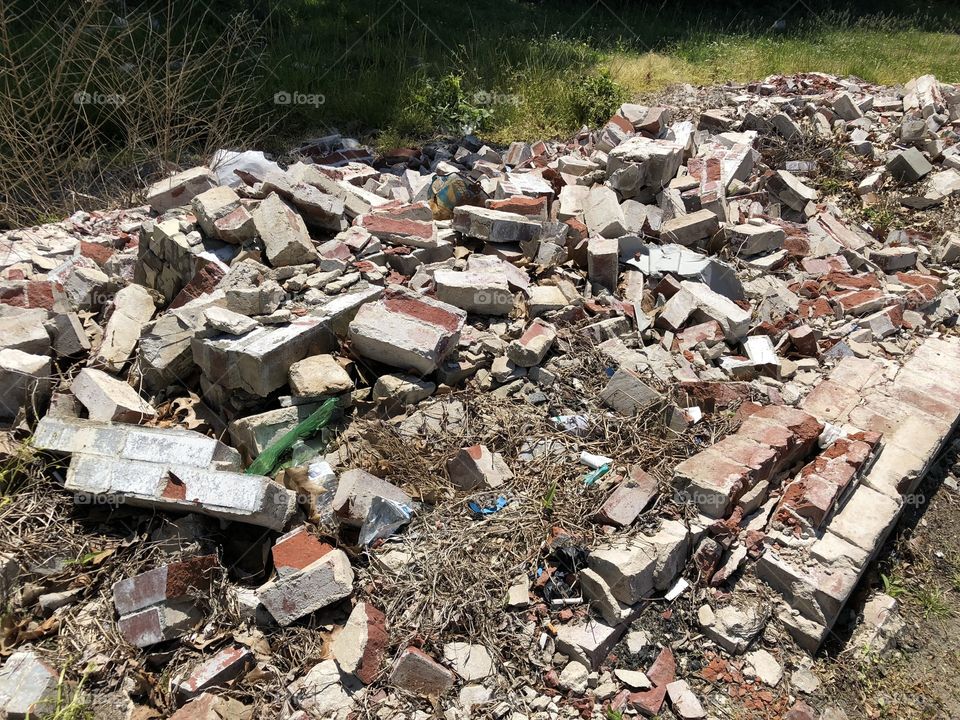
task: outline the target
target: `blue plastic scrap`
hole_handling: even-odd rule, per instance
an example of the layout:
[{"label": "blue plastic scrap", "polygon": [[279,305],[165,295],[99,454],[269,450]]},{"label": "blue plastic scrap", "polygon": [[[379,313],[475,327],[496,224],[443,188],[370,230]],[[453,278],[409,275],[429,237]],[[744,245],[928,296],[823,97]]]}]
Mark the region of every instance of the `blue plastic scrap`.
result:
[{"label": "blue plastic scrap", "polygon": [[493,503],[482,506],[475,501],[469,501],[468,504],[469,509],[476,515],[491,515],[503,509],[510,502],[505,496],[499,496]]},{"label": "blue plastic scrap", "polygon": [[590,486],[594,484],[599,479],[605,475],[610,471],[610,464],[605,464],[585,475],[585,485]]}]

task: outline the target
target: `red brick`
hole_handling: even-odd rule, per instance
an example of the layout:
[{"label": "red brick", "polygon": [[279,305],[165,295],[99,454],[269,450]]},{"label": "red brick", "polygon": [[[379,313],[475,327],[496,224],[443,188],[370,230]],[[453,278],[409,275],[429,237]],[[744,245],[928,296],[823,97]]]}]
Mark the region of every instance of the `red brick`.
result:
[{"label": "red brick", "polygon": [[790,709],[784,717],[784,720],[816,720],[817,715],[813,708],[812,708],[803,701],[797,701],[795,705]]},{"label": "red brick", "polygon": [[209,262],[199,267],[191,279],[176,296],[170,304],[170,309],[175,309],[197,298],[212,292],[226,274],[219,265]]},{"label": "red brick", "polygon": [[333,655],[342,671],[351,673],[365,684],[372,684],[379,674],[389,642],[384,613],[369,603],[361,603],[353,609],[347,623],[333,640],[331,646]]},{"label": "red brick", "polygon": [[514,213],[528,217],[545,217],[547,209],[547,197],[540,197],[514,196],[499,200],[488,200],[485,205],[491,209]]},{"label": "red brick", "polygon": [[679,281],[671,275],[665,275],[652,291],[654,296],[661,295],[668,300],[680,291],[681,287]]},{"label": "red brick", "polygon": [[359,218],[357,224],[366,229],[379,238],[384,237],[388,239],[395,238],[403,238],[416,239],[420,241],[432,241],[435,237],[436,229],[432,221],[428,222],[383,215],[368,214]]},{"label": "red brick", "polygon": [[854,438],[848,437],[839,439],[822,453],[820,457],[829,459],[838,458],[842,458],[851,465],[858,466],[865,462],[872,452],[872,446],[866,442]]},{"label": "red brick", "polygon": [[839,289],[852,290],[880,289],[881,285],[877,277],[872,274],[853,275],[849,273],[831,272],[822,278],[822,282],[830,283]]},{"label": "red brick", "polygon": [[408,691],[424,696],[436,697],[445,693],[454,683],[455,678],[452,672],[443,667],[419,649],[409,646],[400,656],[396,662],[389,681],[394,685]]},{"label": "red brick", "polygon": [[271,552],[274,565],[279,575],[291,574],[308,566],[334,549],[331,545],[320,541],[310,533],[306,526],[302,526],[278,539]]},{"label": "red brick", "polygon": [[4,287],[0,287],[0,303],[18,307],[53,309],[55,299],[54,295],[55,288],[53,283],[48,281],[30,280],[32,281],[15,281]]},{"label": "red brick", "polygon": [[841,489],[846,487],[856,474],[859,464],[848,463],[844,457],[832,459],[819,456],[801,470],[801,476],[814,474],[836,485]]},{"label": "red brick", "polygon": [[114,253],[114,249],[110,246],[99,243],[94,243],[80,240],[80,254],[92,260],[101,266],[110,259]]},{"label": "red brick", "polygon": [[869,289],[871,290],[851,291],[842,293],[837,295],[833,298],[845,313],[857,315],[862,315],[871,313],[879,310],[885,300],[885,295],[881,290]]},{"label": "red brick", "polygon": [[785,525],[794,525],[793,514],[807,520],[814,529],[818,529],[829,514],[840,494],[840,487],[833,483],[815,474],[809,474],[788,485],[785,490],[776,515],[777,520]]},{"label": "red brick", "polygon": [[916,273],[909,273],[899,272],[895,274],[897,278],[902,284],[914,287],[931,286],[937,294],[944,289],[942,281],[935,276]]},{"label": "red brick", "polygon": [[130,578],[119,581],[113,587],[114,604],[121,616],[160,603],[185,598],[198,591],[203,592],[208,590],[212,582],[214,569],[219,567],[216,554],[196,557],[162,566]]},{"label": "red brick", "polygon": [[664,647],[654,662],[646,672],[648,679],[657,687],[664,687],[676,679],[676,660],[670,647]]},{"label": "red brick", "polygon": [[710,347],[720,342],[724,341],[725,337],[721,326],[715,321],[712,320],[707,322],[698,324],[690,327],[677,334],[677,342],[680,350],[686,350],[694,347],[701,342]]},{"label": "red brick", "polygon": [[757,411],[753,416],[781,424],[796,435],[801,445],[806,446],[816,442],[823,430],[823,424],[810,414],[793,408],[775,405],[768,405]]},{"label": "red brick", "polygon": [[647,691],[636,692],[629,695],[628,701],[630,706],[646,717],[653,717],[658,715],[665,701],[666,695],[666,685],[662,685]]},{"label": "red brick", "polygon": [[799,315],[805,319],[813,319],[823,317],[832,316],[834,313],[832,308],[828,301],[822,297],[811,300],[801,300],[799,306]]},{"label": "red brick", "polygon": [[789,430],[781,425],[772,423],[761,418],[752,415],[743,422],[736,434],[768,446],[775,450],[781,458],[787,455],[796,447],[796,436]]},{"label": "red brick", "polygon": [[908,293],[903,298],[905,306],[909,309],[916,309],[921,308],[936,299],[939,293],[932,285],[922,285],[914,288]]},{"label": "red brick", "polygon": [[788,330],[787,334],[795,351],[800,355],[806,357],[817,357],[819,354],[819,347],[815,331],[808,325],[804,324],[792,329]]},{"label": "red brick", "polygon": [[742,405],[750,400],[753,395],[753,388],[749,383],[741,382],[682,382],[681,388],[687,396],[690,402],[699,405],[706,412],[725,409],[735,405]]}]

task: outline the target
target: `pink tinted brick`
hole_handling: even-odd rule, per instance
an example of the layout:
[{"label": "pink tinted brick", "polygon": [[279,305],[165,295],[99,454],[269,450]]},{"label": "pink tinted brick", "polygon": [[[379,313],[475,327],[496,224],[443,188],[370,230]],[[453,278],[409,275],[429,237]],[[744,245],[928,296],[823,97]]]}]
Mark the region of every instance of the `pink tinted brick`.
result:
[{"label": "pink tinted brick", "polygon": [[242,647],[227,647],[191,671],[183,680],[175,681],[175,687],[178,694],[185,699],[193,698],[206,690],[216,687],[220,687],[242,674],[254,661],[253,654],[249,649]]},{"label": "pink tinted brick", "polygon": [[635,465],[630,471],[630,476],[620,483],[598,512],[596,517],[601,523],[617,526],[625,526],[630,525],[658,493],[658,485],[657,480]]},{"label": "pink tinted brick", "polygon": [[711,450],[734,462],[744,465],[754,470],[753,483],[770,479],[776,470],[779,459],[778,453],[767,445],[759,443],[751,439],[733,433],[712,446]]},{"label": "pink tinted brick", "polygon": [[451,688],[455,679],[453,673],[440,665],[430,657],[417,648],[407,647],[396,662],[389,681],[394,685],[410,692],[424,696],[438,697]]}]

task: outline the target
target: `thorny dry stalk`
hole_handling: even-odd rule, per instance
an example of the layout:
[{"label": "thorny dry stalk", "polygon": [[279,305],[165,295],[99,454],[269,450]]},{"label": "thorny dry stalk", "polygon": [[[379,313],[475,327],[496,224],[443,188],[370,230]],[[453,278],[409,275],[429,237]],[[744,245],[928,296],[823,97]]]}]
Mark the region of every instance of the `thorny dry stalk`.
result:
[{"label": "thorny dry stalk", "polygon": [[[668,469],[725,433],[731,419],[722,416],[680,435],[664,428],[658,409],[632,419],[611,415],[597,400],[609,363],[573,330],[566,341],[567,357],[576,358],[550,390],[556,390],[548,413],[531,405],[479,391],[466,391],[450,396],[466,405],[464,430],[430,437],[427,442],[401,435],[391,422],[377,418],[356,420],[342,439],[351,461],[406,489],[412,496],[436,499],[432,507],[416,516],[406,531],[366,557],[365,580],[357,583],[390,618],[393,643],[401,649],[412,642],[440,655],[444,643],[462,640],[487,646],[505,665],[529,663],[533,640],[525,611],[509,611],[503,606],[507,591],[519,576],[533,577],[552,529],[559,529],[587,548],[608,536],[591,518],[609,493],[610,483],[587,487],[583,481],[588,468],[576,461],[581,449],[615,458],[614,472],[620,474],[637,464],[662,481],[669,477]],[[540,441],[562,445],[566,452],[525,462],[510,462],[514,477],[496,490],[466,495],[454,492],[446,477],[445,461],[466,445],[481,444],[511,460],[517,457],[525,443]],[[562,413],[588,414],[592,428],[580,438],[559,429],[547,416]],[[501,494],[510,501],[503,510],[477,520],[466,505],[470,499],[484,505]],[[650,529],[671,499],[668,492],[659,506],[634,526],[616,534],[624,538]],[[396,572],[378,558],[384,551],[396,549],[410,555],[409,563]],[[575,377],[582,390],[576,395],[564,396]],[[556,489],[551,508],[544,507],[550,489]]]},{"label": "thorny dry stalk", "polygon": [[[261,113],[256,112],[256,73],[251,71],[262,63],[262,46],[257,43],[259,28],[249,17],[237,16],[203,42],[179,30],[185,19],[171,6],[161,13],[131,12],[119,23],[106,0],[78,3],[53,3],[18,14],[13,3],[0,3],[0,225],[23,226],[52,215],[65,216],[78,209],[101,209],[114,203],[129,206],[146,181],[161,175],[166,162],[179,163],[186,157],[256,138],[262,129]],[[224,23],[208,9],[192,22],[209,21],[212,28]]]}]

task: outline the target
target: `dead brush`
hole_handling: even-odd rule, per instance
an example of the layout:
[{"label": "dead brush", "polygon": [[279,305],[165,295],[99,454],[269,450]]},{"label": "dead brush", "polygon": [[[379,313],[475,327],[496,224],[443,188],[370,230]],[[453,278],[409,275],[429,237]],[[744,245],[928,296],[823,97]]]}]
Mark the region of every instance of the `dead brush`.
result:
[{"label": "dead brush", "polygon": [[[97,209],[114,204],[129,206],[147,181],[161,177],[167,163],[178,164],[188,156],[254,140],[262,123],[256,104],[262,56],[258,25],[240,13],[223,22],[200,1],[193,7],[167,5],[160,13],[133,10],[123,17],[116,16],[107,0],[79,3],[38,3],[14,2],[0,4],[0,227],[16,227],[60,217],[79,209]],[[215,34],[208,31],[214,26],[223,28]]]},{"label": "dead brush", "polygon": [[[394,650],[398,652],[413,643],[439,656],[445,643],[460,640],[483,644],[501,664],[523,667],[537,655],[526,611],[512,612],[503,606],[508,589],[520,575],[534,579],[546,541],[553,530],[568,534],[584,547],[593,547],[605,538],[631,536],[656,526],[658,517],[675,501],[667,491],[643,520],[610,536],[590,519],[612,490],[613,479],[587,487],[583,479],[589,469],[577,461],[581,449],[612,457],[615,463],[609,479],[636,464],[666,482],[671,467],[726,432],[732,418],[719,415],[680,434],[664,429],[658,408],[632,419],[612,414],[596,398],[608,379],[604,357],[574,332],[561,340],[569,360],[551,389],[556,405],[547,409],[473,388],[446,397],[463,403],[467,413],[463,429],[421,438],[409,438],[398,432],[394,422],[377,418],[357,419],[340,442],[354,464],[368,469],[427,502],[404,532],[378,549],[365,553],[366,566],[357,585],[388,616]],[[477,492],[456,491],[447,478],[445,464],[461,447],[479,443],[504,456],[515,476],[501,487]],[[560,430],[548,417],[562,412],[587,414],[591,420],[590,429],[579,437]],[[541,441],[557,444],[564,452],[524,462],[515,460],[523,447]],[[510,501],[501,511],[477,518],[466,504],[473,499],[482,507],[500,495]],[[397,550],[410,556],[401,569],[393,570],[381,559],[387,550]],[[685,508],[677,506],[667,512],[681,518]],[[672,396],[672,388],[659,387]]]}]

